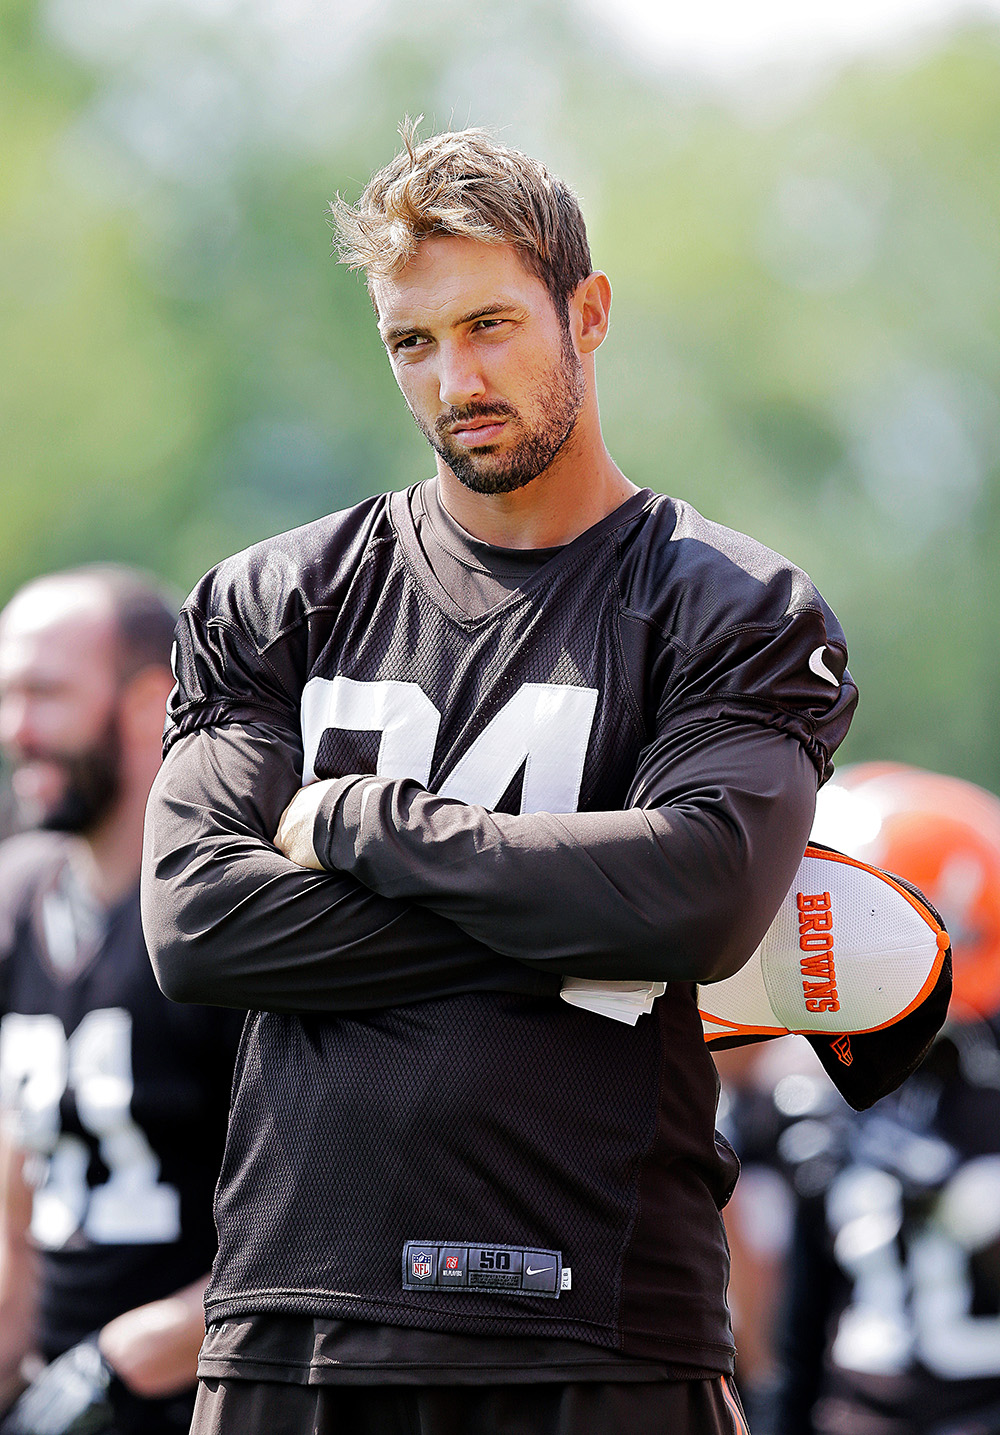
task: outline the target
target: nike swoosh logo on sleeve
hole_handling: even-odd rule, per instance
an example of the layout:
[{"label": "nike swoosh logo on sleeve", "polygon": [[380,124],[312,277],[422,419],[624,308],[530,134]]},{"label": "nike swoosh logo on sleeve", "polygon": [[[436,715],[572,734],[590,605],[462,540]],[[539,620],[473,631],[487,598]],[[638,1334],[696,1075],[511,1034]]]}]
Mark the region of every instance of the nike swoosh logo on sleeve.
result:
[{"label": "nike swoosh logo on sleeve", "polygon": [[816,648],[810,655],[808,665],[810,669],[816,676],[838,688],[841,686],[841,682],[827,665],[825,660],[826,648],[824,644]]}]

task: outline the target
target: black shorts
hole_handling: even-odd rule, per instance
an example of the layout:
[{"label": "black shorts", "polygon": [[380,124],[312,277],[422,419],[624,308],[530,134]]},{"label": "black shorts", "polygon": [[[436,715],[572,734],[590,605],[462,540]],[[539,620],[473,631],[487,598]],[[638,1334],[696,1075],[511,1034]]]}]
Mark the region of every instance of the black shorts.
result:
[{"label": "black shorts", "polygon": [[111,1386],[110,1394],[114,1415],[111,1435],[184,1435],[189,1430],[195,1398],[193,1389],[173,1397],[158,1399],[146,1399],[138,1397],[129,1392],[120,1381],[114,1380]]},{"label": "black shorts", "polygon": [[721,1377],[713,1380],[636,1383],[586,1383],[447,1387],[302,1385],[220,1379],[200,1381],[191,1435],[610,1435],[750,1435],[732,1383]]}]

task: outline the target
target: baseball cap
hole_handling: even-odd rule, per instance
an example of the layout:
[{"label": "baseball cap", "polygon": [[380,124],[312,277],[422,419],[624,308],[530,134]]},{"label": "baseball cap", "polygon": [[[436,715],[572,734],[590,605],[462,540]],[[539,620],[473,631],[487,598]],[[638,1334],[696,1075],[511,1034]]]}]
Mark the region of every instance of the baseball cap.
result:
[{"label": "baseball cap", "polygon": [[796,1032],[807,1038],[839,1091],[855,1109],[863,1109],[896,1088],[921,1061],[944,1020],[951,990],[951,946],[941,919],[922,893],[908,881],[817,843],[810,843],[776,918],[747,964],[731,978],[698,987],[698,1002],[707,1044],[720,1049]]}]

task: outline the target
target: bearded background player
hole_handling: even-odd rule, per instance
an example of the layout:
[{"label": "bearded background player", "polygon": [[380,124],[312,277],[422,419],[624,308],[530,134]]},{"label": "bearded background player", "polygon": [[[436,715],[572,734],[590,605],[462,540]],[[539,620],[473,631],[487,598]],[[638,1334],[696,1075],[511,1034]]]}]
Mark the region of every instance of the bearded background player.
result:
[{"label": "bearded background player", "polygon": [[165,1435],[188,1428],[202,1322],[201,1297],[215,1248],[210,1202],[221,1153],[238,1021],[233,1013],[176,1007],[164,999],[152,977],[139,920],[138,883],[144,805],[158,764],[162,708],[172,680],[168,663],[174,612],[151,578],[123,567],[102,566],[49,575],[25,586],[0,614],[0,733],[22,819],[35,827],[0,846],[0,1094],[3,1104],[0,1294],[0,1412],[25,1386],[25,1358],[49,1360],[0,1427],[5,1431],[115,1430],[120,1435]]},{"label": "bearded background player", "polygon": [[[725,1296],[727,1257],[719,1212],[737,1175],[733,1152],[714,1136],[717,1079],[703,1041],[692,985],[737,971],[770,923],[803,854],[816,794],[856,703],[840,627],[805,575],[763,547],[627,480],[604,448],[593,359],[609,328],[610,284],[592,265],[577,201],[538,163],[474,130],[417,142],[404,130],[405,150],[337,217],[345,261],[365,268],[383,340],[402,393],[436,454],[435,477],[254,547],[209,573],[182,609],[162,768],[150,800],[144,866],[144,923],[160,982],[173,998],[249,1007],[217,1204],[221,1248],[209,1289],[195,1430],[510,1431],[732,1431],[744,1425],[728,1380],[734,1359]],[[558,1000],[564,976],[669,982],[652,1013],[629,1027]]]}]

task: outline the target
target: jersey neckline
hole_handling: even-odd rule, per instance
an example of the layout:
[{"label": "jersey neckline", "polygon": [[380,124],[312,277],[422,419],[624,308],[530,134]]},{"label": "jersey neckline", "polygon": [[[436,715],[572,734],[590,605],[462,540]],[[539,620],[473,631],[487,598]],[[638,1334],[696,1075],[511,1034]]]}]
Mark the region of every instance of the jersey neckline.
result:
[{"label": "jersey neckline", "polygon": [[[542,583],[547,581],[583,549],[602,540],[612,531],[641,515],[659,496],[647,488],[640,489],[607,515],[568,543],[555,549],[551,557],[528,575],[520,585],[481,615],[472,618],[458,606],[443,586],[426,558],[415,527],[411,505],[415,488],[420,485],[413,485],[409,489],[389,493],[388,516],[407,565],[417,580],[438,606],[451,620],[465,628],[473,628],[486,623],[525,599]],[[496,552],[504,554],[510,551],[500,548]],[[486,551],[491,545],[482,544]]]}]

